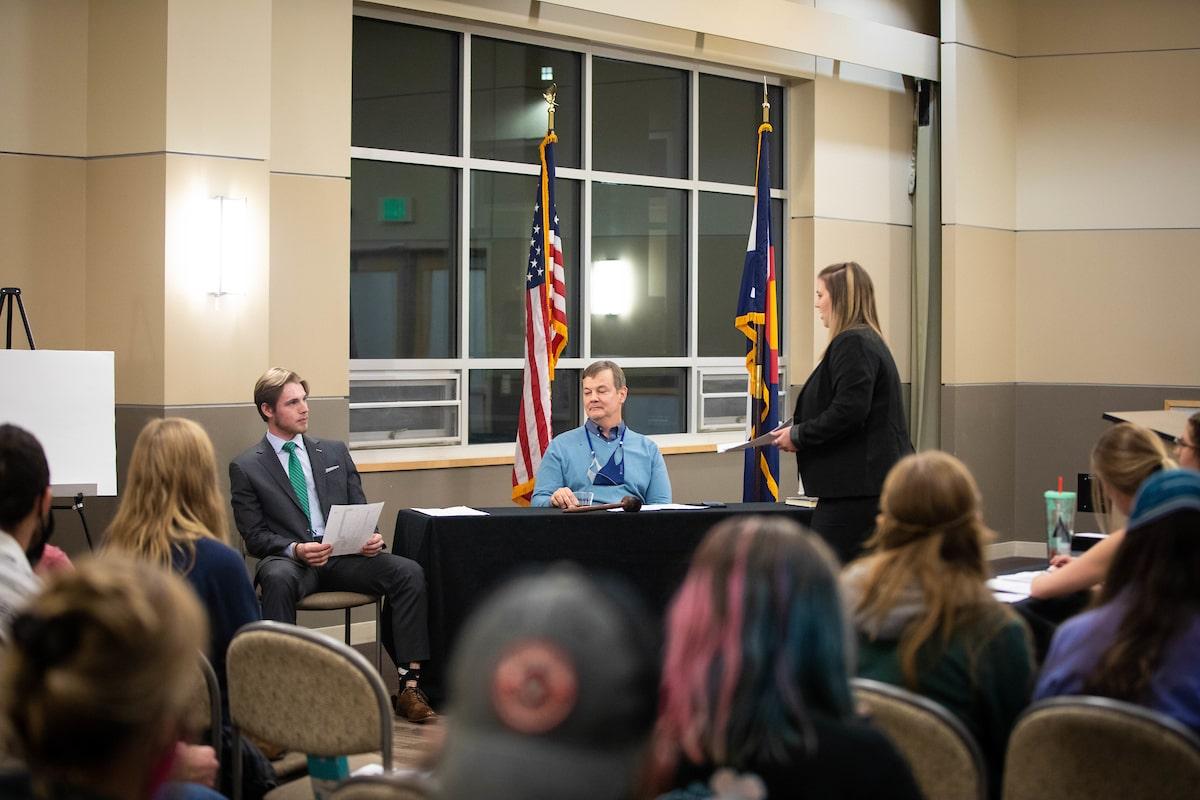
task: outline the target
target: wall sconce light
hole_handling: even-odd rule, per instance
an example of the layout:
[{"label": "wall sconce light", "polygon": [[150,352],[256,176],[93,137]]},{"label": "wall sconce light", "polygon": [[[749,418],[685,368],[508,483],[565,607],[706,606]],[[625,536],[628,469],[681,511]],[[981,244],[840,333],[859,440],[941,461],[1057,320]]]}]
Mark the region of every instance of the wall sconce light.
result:
[{"label": "wall sconce light", "polygon": [[623,260],[602,260],[593,262],[590,285],[590,303],[591,313],[597,315],[616,316],[630,314],[633,302],[633,271],[631,265]]},{"label": "wall sconce light", "polygon": [[216,297],[244,294],[244,284],[247,260],[247,197],[216,196],[209,198],[207,205],[207,223],[205,233],[208,244],[206,261],[208,274],[206,285],[208,294]]}]

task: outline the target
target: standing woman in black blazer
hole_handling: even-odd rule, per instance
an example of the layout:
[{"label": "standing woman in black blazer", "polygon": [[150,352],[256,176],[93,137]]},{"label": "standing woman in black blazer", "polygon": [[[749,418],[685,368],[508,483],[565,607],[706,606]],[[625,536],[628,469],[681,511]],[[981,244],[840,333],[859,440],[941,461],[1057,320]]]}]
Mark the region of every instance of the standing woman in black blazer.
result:
[{"label": "standing woman in black blazer", "polygon": [[831,337],[824,356],[802,388],[791,425],[776,434],[775,443],[783,450],[795,453],[805,492],[819,498],[811,527],[831,545],[844,563],[854,558],[874,527],[883,480],[896,461],[913,451],[908,434],[897,368],[880,330],[872,282],[866,271],[856,262],[844,262],[823,268],[816,279],[816,308]]}]

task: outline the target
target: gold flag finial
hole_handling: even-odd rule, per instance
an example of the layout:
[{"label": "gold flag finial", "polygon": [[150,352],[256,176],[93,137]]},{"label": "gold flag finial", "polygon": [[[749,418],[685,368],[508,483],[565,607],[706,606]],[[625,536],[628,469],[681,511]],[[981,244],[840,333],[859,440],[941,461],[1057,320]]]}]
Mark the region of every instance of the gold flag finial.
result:
[{"label": "gold flag finial", "polygon": [[557,83],[552,83],[543,93],[543,97],[547,105],[548,119],[548,132],[553,132],[554,128],[554,116],[557,105],[556,99],[557,87]]}]

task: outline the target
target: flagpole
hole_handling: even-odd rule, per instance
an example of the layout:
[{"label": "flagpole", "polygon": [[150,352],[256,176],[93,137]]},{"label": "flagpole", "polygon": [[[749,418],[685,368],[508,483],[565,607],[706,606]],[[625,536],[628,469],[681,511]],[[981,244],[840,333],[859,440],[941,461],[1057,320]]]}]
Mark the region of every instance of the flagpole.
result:
[{"label": "flagpole", "polygon": [[554,116],[557,105],[556,99],[557,87],[556,83],[552,83],[543,93],[543,97],[547,105],[548,121],[548,134],[554,132]]},{"label": "flagpole", "polygon": [[762,123],[769,123],[770,104],[768,100],[768,91],[766,77],[764,76],[763,82]]}]

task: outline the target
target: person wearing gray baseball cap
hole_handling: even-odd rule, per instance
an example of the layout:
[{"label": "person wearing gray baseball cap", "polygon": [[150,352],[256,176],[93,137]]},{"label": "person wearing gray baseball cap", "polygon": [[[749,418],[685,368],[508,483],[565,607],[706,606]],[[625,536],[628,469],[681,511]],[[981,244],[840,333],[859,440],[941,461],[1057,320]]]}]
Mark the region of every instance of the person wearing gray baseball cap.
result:
[{"label": "person wearing gray baseball cap", "polygon": [[658,673],[658,637],[636,602],[616,585],[591,578],[565,563],[540,574],[518,578],[498,591],[469,621],[460,639],[452,668],[449,720],[444,754],[437,773],[445,800],[505,799],[538,800],[620,800],[635,794],[655,714]]}]

